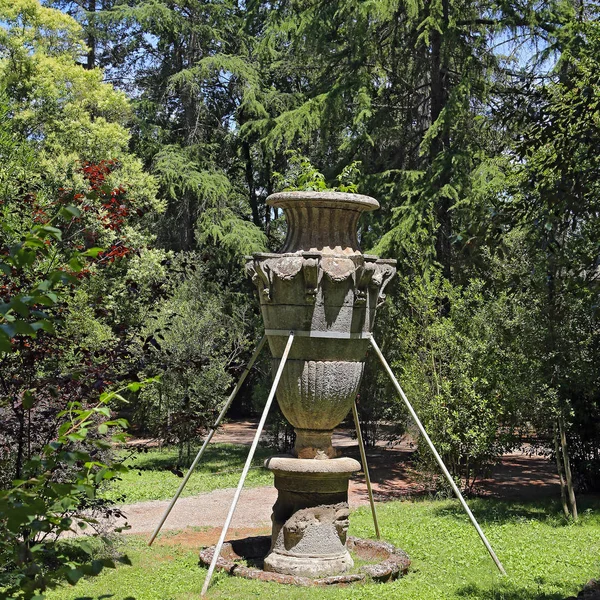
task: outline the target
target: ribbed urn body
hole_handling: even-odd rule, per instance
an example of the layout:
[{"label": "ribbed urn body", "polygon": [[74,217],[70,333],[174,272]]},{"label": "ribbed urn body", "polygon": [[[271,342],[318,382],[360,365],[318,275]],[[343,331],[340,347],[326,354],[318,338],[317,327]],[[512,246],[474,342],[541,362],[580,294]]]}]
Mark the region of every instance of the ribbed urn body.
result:
[{"label": "ribbed urn body", "polygon": [[285,192],[269,196],[267,203],[284,210],[288,228],[286,240],[281,252],[276,254],[256,253],[247,264],[248,272],[259,291],[261,310],[273,360],[273,371],[277,369],[290,331],[295,331],[296,335],[277,390],[278,403],[285,417],[294,427],[297,435],[294,455],[300,458],[330,458],[336,455],[331,445],[331,432],[347,415],[358,392],[369,342],[367,334],[372,331],[377,308],[384,300],[384,289],[395,273],[395,261],[362,254],[357,240],[357,223],[362,212],[374,210],[380,206],[375,199],[355,194],[328,192]]}]

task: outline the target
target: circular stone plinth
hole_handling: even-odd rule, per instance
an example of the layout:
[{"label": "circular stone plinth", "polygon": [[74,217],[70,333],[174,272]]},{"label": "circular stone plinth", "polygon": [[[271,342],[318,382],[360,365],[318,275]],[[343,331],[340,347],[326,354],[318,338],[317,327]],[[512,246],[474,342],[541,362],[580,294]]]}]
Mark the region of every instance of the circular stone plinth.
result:
[{"label": "circular stone plinth", "polygon": [[320,460],[316,460],[312,458],[297,458],[291,455],[285,454],[273,456],[265,460],[264,464],[266,468],[276,473],[289,474],[322,474],[327,475],[338,474],[350,476],[353,473],[361,469],[361,464],[354,459],[347,457],[341,457],[333,459]]},{"label": "circular stone plinth", "polygon": [[[235,576],[300,586],[322,586],[363,582],[369,579],[379,582],[388,582],[406,574],[410,565],[410,559],[404,551],[386,542],[349,537],[347,543],[348,550],[361,560],[374,560],[373,564],[365,565],[359,568],[358,572],[313,579],[306,577],[279,574],[262,570],[262,563],[270,548],[271,536],[256,536],[224,543],[216,568]],[[199,557],[202,565],[209,566],[214,555],[215,545],[201,550]]]}]

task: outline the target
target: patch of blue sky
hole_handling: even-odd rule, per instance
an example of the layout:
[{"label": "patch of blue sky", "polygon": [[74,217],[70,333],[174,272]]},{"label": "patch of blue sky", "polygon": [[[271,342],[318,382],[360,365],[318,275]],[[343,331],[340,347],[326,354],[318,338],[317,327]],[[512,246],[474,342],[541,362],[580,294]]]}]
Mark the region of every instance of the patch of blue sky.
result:
[{"label": "patch of blue sky", "polygon": [[550,46],[547,40],[538,35],[533,36],[530,27],[516,27],[512,29],[507,28],[492,34],[489,40],[489,50],[500,60],[506,68],[512,70],[515,74],[532,74],[540,76],[546,76],[552,71],[558,59],[558,55]]}]

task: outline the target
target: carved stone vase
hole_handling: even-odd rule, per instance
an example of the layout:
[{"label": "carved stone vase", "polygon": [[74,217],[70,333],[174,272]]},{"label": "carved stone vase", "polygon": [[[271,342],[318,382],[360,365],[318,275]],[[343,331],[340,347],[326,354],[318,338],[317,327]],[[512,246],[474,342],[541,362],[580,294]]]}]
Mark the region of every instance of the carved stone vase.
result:
[{"label": "carved stone vase", "polygon": [[291,329],[295,332],[295,338],[277,390],[277,399],[282,412],[295,429],[296,439],[293,455],[269,458],[267,465],[274,473],[279,496],[273,510],[272,549],[265,561],[265,570],[294,575],[317,576],[341,573],[352,567],[352,560],[346,549],[346,534],[348,523],[348,481],[352,473],[360,469],[360,464],[352,459],[339,457],[331,442],[332,431],[346,417],[356,397],[363,372],[365,358],[377,308],[385,300],[384,289],[395,273],[395,261],[361,253],[357,237],[357,223],[362,212],[375,210],[380,206],[375,199],[363,195],[332,192],[284,192],[269,196],[267,204],[284,210],[288,228],[286,240],[280,254],[256,253],[247,264],[247,270],[259,292],[261,310],[272,356],[273,374],[277,369]]}]

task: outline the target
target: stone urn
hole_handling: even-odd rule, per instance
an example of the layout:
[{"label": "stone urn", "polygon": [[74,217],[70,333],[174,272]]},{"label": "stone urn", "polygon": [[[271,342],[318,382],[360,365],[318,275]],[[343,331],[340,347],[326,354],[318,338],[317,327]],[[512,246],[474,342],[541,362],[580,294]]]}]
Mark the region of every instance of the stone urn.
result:
[{"label": "stone urn", "polygon": [[348,522],[348,479],[361,465],[351,458],[339,457],[331,442],[332,431],[348,414],[356,397],[364,369],[364,363],[377,308],[385,300],[384,289],[395,273],[395,261],[361,253],[357,236],[357,224],[362,212],[376,210],[380,204],[371,197],[349,193],[299,191],[274,194],[266,200],[269,205],[283,209],[288,227],[286,240],[279,254],[255,253],[247,263],[247,270],[258,290],[262,315],[271,352],[273,373],[277,370],[290,330],[296,333],[277,391],[277,399],[282,412],[295,429],[296,441],[292,456],[278,456],[267,460],[267,467],[274,472],[278,498],[273,510],[272,548],[265,561],[265,570],[292,575],[319,576],[338,574],[350,569],[353,562],[345,547]]}]

